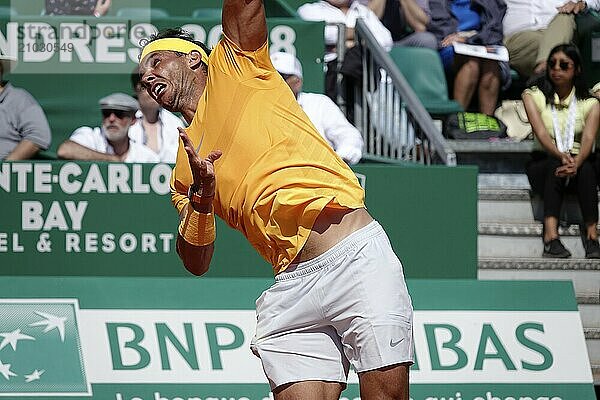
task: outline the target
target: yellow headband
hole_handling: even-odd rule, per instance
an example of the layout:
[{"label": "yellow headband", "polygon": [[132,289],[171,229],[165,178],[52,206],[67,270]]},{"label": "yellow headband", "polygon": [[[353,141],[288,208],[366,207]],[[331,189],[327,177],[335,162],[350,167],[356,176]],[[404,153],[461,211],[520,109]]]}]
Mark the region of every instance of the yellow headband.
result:
[{"label": "yellow headband", "polygon": [[160,51],[175,51],[187,54],[194,50],[198,51],[201,55],[201,58],[204,63],[208,65],[208,56],[203,48],[190,41],[178,38],[163,38],[151,42],[144,47],[140,57],[140,62],[148,55],[153,52]]}]

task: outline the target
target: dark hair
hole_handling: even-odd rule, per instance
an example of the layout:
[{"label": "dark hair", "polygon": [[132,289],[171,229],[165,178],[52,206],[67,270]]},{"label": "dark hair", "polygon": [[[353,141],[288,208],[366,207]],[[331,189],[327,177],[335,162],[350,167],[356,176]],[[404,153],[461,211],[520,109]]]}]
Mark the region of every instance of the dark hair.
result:
[{"label": "dark hair", "polygon": [[[150,43],[157,40],[167,38],[177,38],[185,40],[193,43],[201,47],[205,51],[207,56],[210,55],[210,49],[203,43],[199,41],[195,40],[191,33],[179,27],[175,28],[167,28],[149,36],[147,39],[140,40],[140,44],[143,48]],[[183,56],[184,54],[180,52],[173,51],[180,56]],[[205,63],[203,63],[203,67],[207,73],[207,67]]]},{"label": "dark hair", "polygon": [[[582,64],[582,59],[578,48],[572,44],[561,44],[554,47],[550,52],[546,61],[547,65],[550,61],[553,55],[559,52],[563,52],[567,57],[573,61],[575,71],[573,81],[573,85],[575,88],[575,94],[577,99],[585,99],[591,97],[591,96],[587,89],[585,82],[585,77]],[[544,75],[533,78],[528,84],[529,87],[536,86],[542,91],[546,99],[546,103],[549,104],[554,101],[554,96],[556,92],[550,76],[550,69],[547,67]]]}]

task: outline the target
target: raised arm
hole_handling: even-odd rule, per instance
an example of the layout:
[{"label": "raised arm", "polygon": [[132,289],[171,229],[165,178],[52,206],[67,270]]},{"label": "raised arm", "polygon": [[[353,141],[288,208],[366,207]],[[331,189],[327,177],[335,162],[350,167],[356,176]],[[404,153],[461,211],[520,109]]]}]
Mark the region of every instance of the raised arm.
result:
[{"label": "raised arm", "polygon": [[222,19],[223,31],[227,37],[239,46],[243,50],[248,51],[252,51],[261,47],[267,39],[267,30],[264,6],[262,0],[224,0]]}]

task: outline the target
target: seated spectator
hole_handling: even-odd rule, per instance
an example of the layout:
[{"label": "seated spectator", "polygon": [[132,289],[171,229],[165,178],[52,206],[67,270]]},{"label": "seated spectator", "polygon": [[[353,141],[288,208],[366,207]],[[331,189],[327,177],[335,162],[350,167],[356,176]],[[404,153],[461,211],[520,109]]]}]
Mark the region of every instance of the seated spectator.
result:
[{"label": "seated spectator", "polygon": [[496,107],[501,86],[508,86],[510,82],[510,71],[507,63],[483,58],[460,55],[454,53],[453,43],[457,42],[478,45],[502,45],[502,20],[506,9],[503,0],[429,0],[432,17],[427,29],[435,34],[439,42],[440,52],[444,66],[450,76],[454,76],[453,85],[453,97],[465,110],[469,109],[474,93],[478,93],[479,112],[488,115],[493,115]]},{"label": "seated spectator", "polygon": [[131,80],[140,108],[136,113],[136,121],[134,125],[129,128],[129,137],[134,141],[145,145],[155,152],[159,157],[161,162],[170,163],[175,163],[177,154],[179,136],[178,127],[184,127],[182,120],[170,112],[162,108],[148,93],[142,85],[137,67],[131,75]]},{"label": "seated spectator", "polygon": [[57,152],[60,159],[124,162],[130,163],[159,162],[159,156],[153,151],[144,145],[131,140],[128,135],[128,130],[136,121],[135,115],[139,108],[138,102],[131,96],[121,93],[114,93],[103,98],[99,102],[102,113],[102,126],[93,128],[85,126],[79,128],[72,133],[71,137],[60,145]]},{"label": "seated spectator", "polygon": [[[340,71],[348,79],[358,80],[362,75],[362,56],[354,46],[354,30],[357,18],[362,18],[365,23],[383,48],[388,51],[392,48],[393,42],[391,34],[372,11],[357,0],[322,0],[317,2],[304,4],[298,8],[298,14],[302,19],[312,21],[324,21],[329,24],[344,24],[346,28],[346,46],[349,50],[345,54],[344,61]],[[326,50],[324,60],[327,66],[325,92],[332,100],[337,101],[337,57],[336,48],[338,41],[338,27],[334,25],[326,25],[324,38]],[[350,88],[354,82],[345,85]]]},{"label": "seated spectator", "polygon": [[23,89],[15,87],[9,82],[3,80],[3,76],[14,68],[17,62],[16,58],[0,55],[0,159],[5,161],[32,159],[41,149],[46,150],[51,142],[51,131],[43,110],[30,93]]},{"label": "seated spectator", "polygon": [[525,108],[535,136],[535,143],[531,161],[527,165],[526,171],[533,191],[541,195],[544,203],[543,257],[566,258],[572,255],[559,240],[558,226],[563,196],[567,190],[575,191],[578,198],[586,230],[582,235],[586,258],[600,258],[597,229],[598,217],[598,201],[597,180],[592,149],[599,123],[600,113],[600,106],[596,98],[591,97],[584,83],[581,58],[577,48],[570,44],[563,44],[552,49],[548,57],[545,75],[537,79],[534,86],[525,90],[522,96]]},{"label": "seated spectator", "polygon": [[111,5],[111,0],[45,0],[45,15],[93,15],[97,17],[105,15],[108,11]]},{"label": "seated spectator", "polygon": [[339,108],[329,97],[321,94],[302,92],[302,67],[300,61],[290,53],[278,52],[270,55],[274,67],[282,76],[291,89],[299,103],[313,124],[340,157],[349,164],[355,164],[359,162],[362,156],[363,140],[358,130],[348,122]]},{"label": "seated spectator", "polygon": [[571,43],[576,27],[574,15],[581,12],[587,8],[600,9],[600,0],[573,1],[557,0],[505,0],[507,8],[506,15],[503,22],[504,36],[504,42],[509,52],[510,64],[522,77],[528,78],[536,74],[542,74],[546,67],[546,60],[551,49],[560,43]]},{"label": "seated spectator", "polygon": [[382,3],[375,8],[371,4],[370,7],[380,19],[385,27],[390,31],[395,46],[423,47],[437,50],[437,39],[432,33],[427,31],[427,26],[431,17],[428,0],[371,0],[373,4]]}]

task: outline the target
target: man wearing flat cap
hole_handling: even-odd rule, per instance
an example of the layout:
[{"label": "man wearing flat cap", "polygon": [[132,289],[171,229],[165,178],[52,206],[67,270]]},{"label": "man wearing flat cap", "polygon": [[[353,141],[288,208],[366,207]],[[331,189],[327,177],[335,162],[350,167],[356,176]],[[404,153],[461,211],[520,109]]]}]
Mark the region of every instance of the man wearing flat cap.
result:
[{"label": "man wearing flat cap", "polygon": [[85,126],[79,128],[72,133],[71,137],[60,145],[57,151],[59,158],[79,160],[123,162],[132,163],[152,163],[159,162],[159,156],[149,148],[142,144],[131,141],[128,135],[129,128],[136,122],[135,114],[139,107],[137,100],[125,93],[114,93],[100,99],[99,103],[102,114],[102,126],[93,128]]},{"label": "man wearing flat cap", "polygon": [[39,150],[48,148],[51,141],[51,132],[44,112],[32,95],[23,89],[15,87],[9,82],[2,79],[4,74],[11,72],[17,63],[16,58],[0,55],[0,160],[23,160],[33,158]]}]

